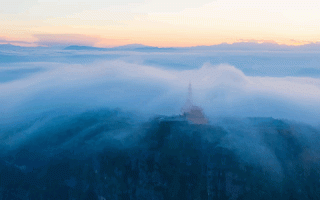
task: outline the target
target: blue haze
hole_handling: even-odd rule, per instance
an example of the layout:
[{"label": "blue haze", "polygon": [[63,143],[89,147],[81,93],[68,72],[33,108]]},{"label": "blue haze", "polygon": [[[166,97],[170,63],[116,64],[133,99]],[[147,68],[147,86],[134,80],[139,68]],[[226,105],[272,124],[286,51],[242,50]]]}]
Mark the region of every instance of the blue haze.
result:
[{"label": "blue haze", "polygon": [[[239,43],[232,45],[225,44],[208,47],[174,48],[162,48],[133,45],[108,49],[79,46],[61,47],[17,47],[10,45],[0,45],[0,199],[167,199],[171,200],[182,199],[318,199],[320,192],[320,169],[319,165],[320,145],[320,53],[318,43],[301,47],[290,47],[271,44],[260,45]],[[209,121],[207,125],[196,125],[179,119],[180,109],[186,101],[188,83],[192,82],[194,103],[202,108]]]}]

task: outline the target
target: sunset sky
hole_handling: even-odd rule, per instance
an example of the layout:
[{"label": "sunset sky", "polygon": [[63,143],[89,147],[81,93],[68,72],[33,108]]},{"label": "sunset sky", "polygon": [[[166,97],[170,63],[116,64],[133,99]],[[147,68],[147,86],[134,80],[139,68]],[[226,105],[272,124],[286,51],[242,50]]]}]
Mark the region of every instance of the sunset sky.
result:
[{"label": "sunset sky", "polygon": [[182,1],[174,0],[74,0],[0,0],[0,43],[7,43],[24,46],[81,45],[87,45],[101,47],[109,47],[130,44],[141,44],[162,47],[179,47],[205,45],[211,45],[223,43],[246,42],[272,42],[280,44],[297,45],[320,42],[320,1],[312,0],[270,0],[266,1],[252,0],[241,1],[237,0],[186,0]]}]

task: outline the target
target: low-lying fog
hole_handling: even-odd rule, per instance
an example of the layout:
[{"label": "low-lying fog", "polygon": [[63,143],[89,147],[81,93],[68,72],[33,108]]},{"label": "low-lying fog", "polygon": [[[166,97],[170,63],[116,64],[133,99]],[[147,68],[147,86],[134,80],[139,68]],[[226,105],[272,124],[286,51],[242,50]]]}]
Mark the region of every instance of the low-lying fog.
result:
[{"label": "low-lying fog", "polygon": [[[316,53],[268,52],[220,52],[181,50],[151,51],[106,51],[70,50],[43,48],[17,48],[13,50],[0,50],[0,198],[33,199],[74,199],[84,195],[102,199],[181,199],[268,199],[272,198],[291,199],[295,196],[304,199],[316,198],[320,191],[310,185],[318,186],[320,143],[319,131],[320,111],[320,62]],[[186,100],[189,82],[192,84],[194,103],[202,108],[209,121],[208,125],[193,125],[188,123],[170,121],[170,116],[178,116]],[[80,170],[83,175],[76,174]]]}]

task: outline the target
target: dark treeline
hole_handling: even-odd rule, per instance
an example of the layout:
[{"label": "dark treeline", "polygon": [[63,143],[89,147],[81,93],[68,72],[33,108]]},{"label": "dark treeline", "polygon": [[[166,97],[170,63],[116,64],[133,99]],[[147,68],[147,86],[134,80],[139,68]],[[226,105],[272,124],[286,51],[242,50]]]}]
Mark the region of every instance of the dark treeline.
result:
[{"label": "dark treeline", "polygon": [[[50,199],[79,199],[144,200],[157,199],[174,200],[181,199],[185,200],[228,199],[300,199],[320,199],[320,171],[316,147],[319,131],[311,126],[269,118],[252,118],[241,121],[226,119],[221,125],[194,125],[174,117],[157,117],[149,121],[137,125],[132,116],[116,111],[103,110],[88,112],[78,115],[51,118],[37,128],[33,128],[34,134],[20,145],[10,149],[6,146],[2,147],[3,151],[0,164],[0,200],[29,199],[43,200]],[[258,134],[261,139],[259,143],[253,140],[242,140],[249,145],[240,148],[246,148],[252,145],[261,145],[272,153],[281,169],[262,165],[258,160],[248,161],[244,155],[230,144],[230,138],[237,129],[255,130],[254,134]],[[0,139],[3,143],[8,143],[10,135],[17,135],[23,130],[31,127],[38,122],[36,120],[31,123],[14,129],[4,129]],[[245,149],[249,152],[255,149]]]}]

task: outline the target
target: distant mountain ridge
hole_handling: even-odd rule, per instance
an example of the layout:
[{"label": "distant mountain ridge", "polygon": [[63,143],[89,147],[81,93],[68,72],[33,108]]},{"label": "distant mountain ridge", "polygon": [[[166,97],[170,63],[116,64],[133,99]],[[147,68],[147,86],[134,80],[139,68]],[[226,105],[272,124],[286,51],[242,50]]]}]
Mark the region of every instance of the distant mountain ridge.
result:
[{"label": "distant mountain ridge", "polygon": [[266,43],[246,42],[240,42],[231,44],[224,43],[216,45],[206,46],[201,46],[191,47],[188,49],[203,50],[278,50],[282,51],[299,50],[316,50],[320,51],[320,43],[312,43],[299,46],[291,46],[282,44],[272,43]]},{"label": "distant mountain ridge", "polygon": [[[312,43],[299,46],[291,46],[282,44],[272,43],[267,43],[245,42],[232,43],[234,44],[223,43],[215,45],[205,46],[181,47],[162,47],[150,46],[139,44],[130,44],[122,46],[107,48],[90,46],[78,45],[72,45],[64,47],[63,46],[59,47],[65,50],[79,50],[100,51],[142,51],[140,52],[147,51],[166,51],[187,50],[216,51],[250,51],[254,50],[261,51],[320,51],[320,42],[316,43]],[[32,48],[32,49],[37,48],[46,48],[46,47],[26,47],[9,44],[0,44],[0,49],[8,50],[12,50]],[[47,47],[48,49],[53,47]]]},{"label": "distant mountain ridge", "polygon": [[126,45],[117,47],[109,48],[103,48],[88,46],[84,46],[72,45],[65,48],[63,49],[66,50],[89,50],[108,51],[164,51],[173,50],[176,48],[162,48],[150,46],[148,46],[137,44],[129,44],[131,45]]},{"label": "distant mountain ridge", "polygon": [[88,46],[82,46],[74,45],[64,48],[64,50],[88,50],[111,51],[161,51],[184,50],[223,50],[221,51],[228,50],[237,50],[248,51],[252,50],[269,51],[320,51],[320,43],[312,43],[304,45],[298,46],[294,46],[282,45],[274,43],[266,43],[244,42],[235,43],[231,44],[224,43],[216,45],[205,46],[183,47],[170,47],[166,48],[150,46],[147,46],[139,44],[133,44],[116,47],[110,48],[103,48]]}]

